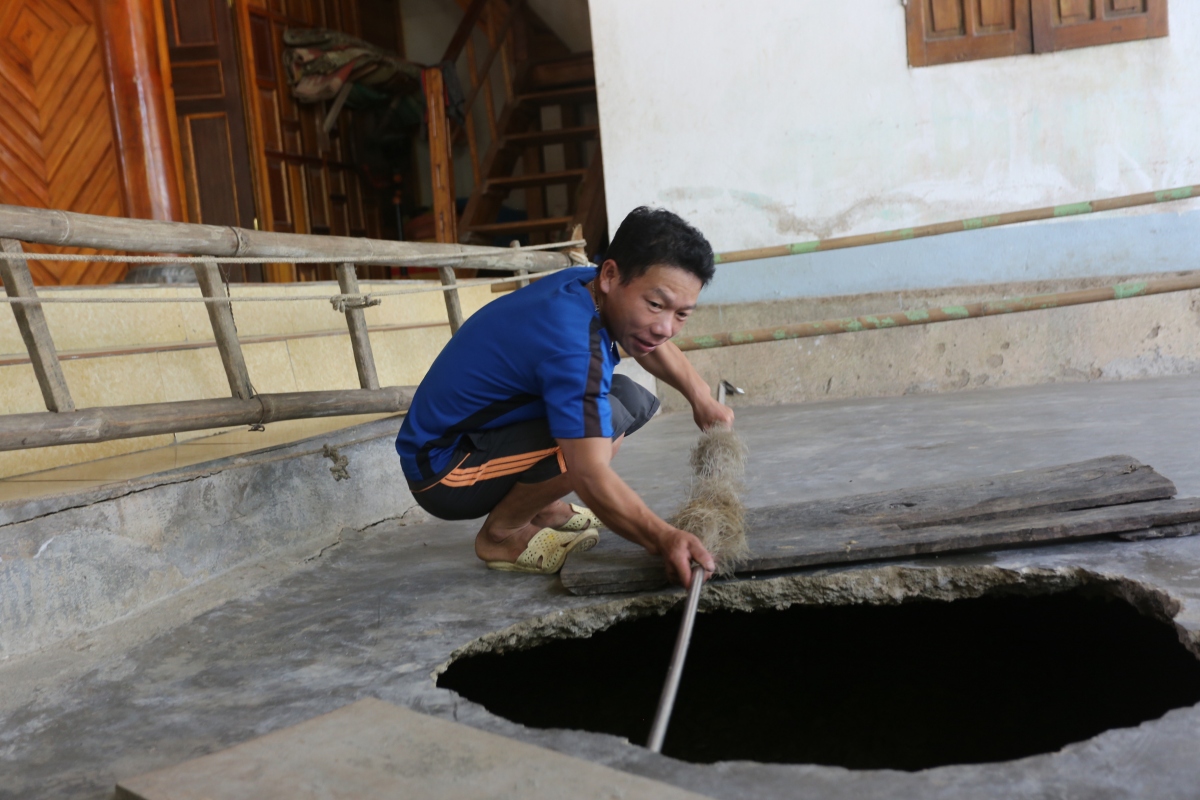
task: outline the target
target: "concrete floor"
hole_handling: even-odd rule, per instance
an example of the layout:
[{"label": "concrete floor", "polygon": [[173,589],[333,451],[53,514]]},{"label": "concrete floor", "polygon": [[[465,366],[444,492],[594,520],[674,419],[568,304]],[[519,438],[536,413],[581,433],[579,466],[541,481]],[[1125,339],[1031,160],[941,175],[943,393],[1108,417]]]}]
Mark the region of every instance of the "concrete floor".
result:
[{"label": "concrete floor", "polygon": [[[604,599],[565,596],[556,579],[488,572],[472,556],[473,523],[435,523],[399,528],[380,525],[302,565],[289,565],[273,583],[245,592],[186,623],[159,630],[149,639],[141,617],[121,622],[61,646],[0,665],[0,797],[108,797],[117,780],[209,753],[371,696],[715,797],[942,798],[1196,797],[1200,781],[1200,707],[1177,710],[1137,728],[1114,730],[1056,753],[1006,763],[947,767],[912,773],[741,763],[694,765],[651,754],[614,737],[574,731],[524,730],[434,685],[430,672],[477,638],[540,616],[548,626]],[[756,506],[934,483],[1121,453],[1137,457],[1175,481],[1181,497],[1200,495],[1200,378],[1174,378],[1135,382],[1078,384],[738,410],[739,429],[750,449],[748,505]],[[898,565],[805,571],[771,580],[743,581],[706,591],[836,595],[838,587],[858,586],[843,601],[893,602],[907,596],[1021,581],[1118,580],[1168,598],[1181,639],[1200,643],[1200,537],[1135,543],[1099,542],[903,562]],[[660,513],[679,503],[695,427],[683,414],[658,418],[628,441],[617,462],[618,469]]]}]

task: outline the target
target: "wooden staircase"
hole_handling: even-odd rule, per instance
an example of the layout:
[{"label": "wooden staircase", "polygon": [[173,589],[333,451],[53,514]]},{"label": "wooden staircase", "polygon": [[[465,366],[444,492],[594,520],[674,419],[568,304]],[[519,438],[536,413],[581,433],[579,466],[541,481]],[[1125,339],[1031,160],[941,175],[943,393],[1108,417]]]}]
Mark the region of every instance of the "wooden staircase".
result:
[{"label": "wooden staircase", "polygon": [[[607,225],[594,72],[591,54],[571,54],[533,12],[518,4],[508,9],[516,18],[501,43],[505,78],[505,102],[498,114],[492,114],[491,85],[483,86],[488,102],[487,131],[490,139],[481,158],[473,140],[471,145],[476,184],[458,221],[459,240],[464,243],[508,245],[512,240],[530,244],[567,240],[575,225],[581,225],[590,256],[607,245]],[[486,74],[476,79],[473,67],[470,93],[489,80]],[[525,219],[519,217],[523,200]]]}]

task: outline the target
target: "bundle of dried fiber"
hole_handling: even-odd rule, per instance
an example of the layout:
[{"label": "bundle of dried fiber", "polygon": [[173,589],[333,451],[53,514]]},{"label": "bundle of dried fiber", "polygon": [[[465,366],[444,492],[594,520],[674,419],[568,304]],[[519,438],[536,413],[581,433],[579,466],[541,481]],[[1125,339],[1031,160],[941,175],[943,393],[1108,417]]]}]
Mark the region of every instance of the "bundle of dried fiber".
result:
[{"label": "bundle of dried fiber", "polygon": [[732,429],[717,425],[703,433],[691,453],[690,461],[693,469],[693,478],[687,502],[671,521],[675,526],[696,535],[716,559],[718,574],[729,575],[750,553],[745,534],[745,510],[739,494],[744,490],[743,480],[747,450]]}]

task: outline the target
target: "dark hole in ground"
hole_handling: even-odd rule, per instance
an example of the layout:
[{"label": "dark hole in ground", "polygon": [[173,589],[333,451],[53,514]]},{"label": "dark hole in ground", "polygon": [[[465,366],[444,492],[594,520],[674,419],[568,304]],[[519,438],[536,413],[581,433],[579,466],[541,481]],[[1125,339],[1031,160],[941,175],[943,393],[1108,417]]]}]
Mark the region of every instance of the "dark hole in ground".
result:
[{"label": "dark hole in ground", "polygon": [[[780,611],[706,613],[699,615],[664,753],[686,761],[705,763],[726,760],[836,765],[854,769],[920,769],[949,764],[1003,761],[1056,750],[1111,728],[1132,726],[1200,701],[1200,663],[1180,644],[1171,626],[1142,615],[1127,602],[1078,591],[1032,597],[1001,596],[950,602],[915,602],[897,606],[796,606]],[[537,728],[571,728],[615,734],[642,745],[646,740],[680,619],[677,611],[667,615],[622,622],[587,639],[562,640],[507,654],[480,654],[455,661],[437,682],[515,722]]]}]

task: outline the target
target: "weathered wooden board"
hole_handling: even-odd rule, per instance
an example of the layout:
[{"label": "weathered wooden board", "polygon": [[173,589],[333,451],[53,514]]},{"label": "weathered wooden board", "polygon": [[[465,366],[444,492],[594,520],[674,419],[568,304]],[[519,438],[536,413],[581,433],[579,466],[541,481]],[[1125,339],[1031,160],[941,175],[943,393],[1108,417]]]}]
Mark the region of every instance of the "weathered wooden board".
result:
[{"label": "weathered wooden board", "polygon": [[[1079,463],[934,486],[753,509],[747,515],[749,541],[754,554],[740,571],[751,572],[1033,544],[1145,530],[1200,521],[1200,499],[1168,500],[1176,492],[1172,482],[1129,456],[1113,456]],[[569,558],[561,573],[563,584],[572,594],[594,594],[654,589],[666,583],[661,562],[640,548],[609,534],[595,550]]]}]

